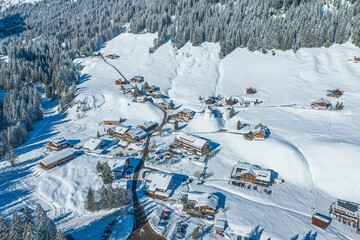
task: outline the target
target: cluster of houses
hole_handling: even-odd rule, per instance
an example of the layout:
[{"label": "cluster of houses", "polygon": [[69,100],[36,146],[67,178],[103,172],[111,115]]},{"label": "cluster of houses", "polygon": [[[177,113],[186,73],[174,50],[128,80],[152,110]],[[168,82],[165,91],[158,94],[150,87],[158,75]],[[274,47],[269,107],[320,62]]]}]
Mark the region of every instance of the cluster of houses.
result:
[{"label": "cluster of houses", "polygon": [[[148,121],[141,124],[135,128],[131,128],[126,126],[120,126],[119,123],[121,122],[114,122],[114,124],[109,124],[112,126],[107,126],[107,130],[106,130],[109,135],[114,137],[118,139],[119,140],[123,140],[129,142],[136,142],[145,139],[150,131],[154,130],[158,124],[154,122],[150,121]],[[104,126],[109,125],[104,123],[108,123],[108,119],[103,121]]]},{"label": "cluster of houses", "polygon": [[[219,199],[216,195],[210,193],[200,192],[187,192],[182,194],[181,200],[184,206],[184,211],[193,216],[200,217],[214,217],[218,209],[218,205]],[[170,200],[170,199],[173,194],[176,187],[176,184],[174,180],[174,175],[170,173],[160,172],[151,172],[147,178],[146,176],[146,183],[144,189],[144,193],[149,196],[161,200],[166,201]]]},{"label": "cluster of houses", "polygon": [[357,234],[360,234],[360,204],[344,200],[338,199],[333,203],[331,204],[329,210],[330,218],[324,215],[317,213],[312,216],[312,224],[317,226],[323,229],[327,228],[331,222],[331,218],[335,219],[337,221],[354,228]]},{"label": "cluster of houses", "polygon": [[[318,100],[311,103],[312,108],[323,110],[342,110],[343,108],[343,103],[337,102],[337,103],[334,107],[332,104],[329,100],[322,98]],[[343,96],[344,93],[345,92],[338,89],[333,89],[335,90],[326,90],[328,91],[327,96],[330,97],[339,98]]]},{"label": "cluster of houses", "polygon": [[130,83],[143,83],[144,81],[144,77],[143,77],[139,75],[132,77],[129,82],[125,79],[119,79],[115,81],[115,85],[119,85],[121,89],[124,94],[131,93],[134,97],[133,102],[143,103],[147,101],[149,96],[155,99],[160,99],[162,98],[162,94],[160,92],[158,87],[154,85],[150,86],[149,86],[145,89],[147,94],[142,96],[136,96],[135,93],[135,87]]}]

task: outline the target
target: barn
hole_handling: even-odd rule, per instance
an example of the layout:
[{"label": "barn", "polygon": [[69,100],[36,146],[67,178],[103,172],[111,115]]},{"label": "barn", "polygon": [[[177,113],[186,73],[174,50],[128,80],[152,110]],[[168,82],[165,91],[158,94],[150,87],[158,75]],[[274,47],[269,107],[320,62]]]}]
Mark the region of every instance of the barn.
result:
[{"label": "barn", "polygon": [[47,156],[40,161],[40,167],[46,170],[48,170],[64,163],[72,159],[73,159],[73,152],[69,149],[64,149],[52,154]]}]

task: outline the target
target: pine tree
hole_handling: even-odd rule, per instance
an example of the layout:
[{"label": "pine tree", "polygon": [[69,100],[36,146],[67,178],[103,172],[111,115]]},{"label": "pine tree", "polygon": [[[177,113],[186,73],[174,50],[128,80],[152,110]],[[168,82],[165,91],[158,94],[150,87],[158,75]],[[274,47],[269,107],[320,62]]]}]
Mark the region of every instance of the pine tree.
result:
[{"label": "pine tree", "polygon": [[22,240],[23,229],[23,225],[21,220],[16,211],[13,211],[11,226],[9,236],[9,240]]},{"label": "pine tree", "polygon": [[56,229],[55,225],[47,216],[44,210],[41,206],[40,204],[37,204],[35,212],[35,225],[38,232],[38,239],[41,240],[55,239],[56,235]]},{"label": "pine tree", "polygon": [[26,223],[24,227],[24,230],[22,236],[22,240],[36,240],[38,239],[38,235],[37,237],[36,231],[33,224],[29,223]]},{"label": "pine tree", "polygon": [[229,118],[231,118],[235,116],[235,111],[234,107],[232,107],[229,114]]},{"label": "pine tree", "polygon": [[241,120],[238,120],[237,125],[237,130],[240,130],[242,126],[241,122],[239,121]]},{"label": "pine tree", "polygon": [[7,220],[4,218],[0,216],[0,239],[4,239],[4,240],[9,238],[10,226]]},{"label": "pine tree", "polygon": [[101,161],[98,161],[96,167],[98,173],[101,173],[102,172],[104,167],[102,163],[99,162]]},{"label": "pine tree", "polygon": [[56,236],[56,240],[64,240],[64,238],[63,233],[59,230],[58,229]]},{"label": "pine tree", "polygon": [[88,190],[86,204],[86,209],[89,211],[94,212],[96,209],[94,192],[93,191],[90,187]]},{"label": "pine tree", "polygon": [[23,223],[25,224],[30,223],[28,224],[32,224],[34,223],[33,221],[33,217],[31,213],[31,210],[26,206],[24,206],[23,211],[24,216]]},{"label": "pine tree", "polygon": [[177,131],[178,131],[179,127],[178,121],[176,120],[174,124],[174,130]]},{"label": "pine tree", "polygon": [[174,104],[172,100],[170,100],[170,102],[168,106],[169,109],[173,109],[174,108]]},{"label": "pine tree", "polygon": [[98,130],[97,133],[97,138],[100,138],[100,134]]}]

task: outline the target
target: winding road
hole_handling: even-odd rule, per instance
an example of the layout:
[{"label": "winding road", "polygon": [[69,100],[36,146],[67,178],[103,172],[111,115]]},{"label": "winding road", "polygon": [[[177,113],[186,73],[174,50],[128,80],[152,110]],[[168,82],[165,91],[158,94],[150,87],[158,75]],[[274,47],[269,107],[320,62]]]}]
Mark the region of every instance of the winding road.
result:
[{"label": "winding road", "polygon": [[[139,183],[139,179],[138,181],[140,171],[144,164],[144,162],[148,154],[150,141],[153,134],[161,129],[166,124],[167,120],[167,112],[163,109],[157,105],[152,102],[151,103],[155,106],[159,108],[164,114],[162,122],[155,130],[150,133],[146,140],[146,143],[143,151],[143,155],[133,175],[132,186],[132,194],[134,206],[134,224],[132,233],[128,239],[135,240],[141,239],[148,240],[165,240],[165,238],[160,235],[153,230],[147,218],[146,213],[138,198],[137,191],[137,187]],[[103,56],[101,56],[105,63],[106,63],[112,67],[120,74],[122,78],[126,80],[125,76],[113,65],[108,62]]]}]

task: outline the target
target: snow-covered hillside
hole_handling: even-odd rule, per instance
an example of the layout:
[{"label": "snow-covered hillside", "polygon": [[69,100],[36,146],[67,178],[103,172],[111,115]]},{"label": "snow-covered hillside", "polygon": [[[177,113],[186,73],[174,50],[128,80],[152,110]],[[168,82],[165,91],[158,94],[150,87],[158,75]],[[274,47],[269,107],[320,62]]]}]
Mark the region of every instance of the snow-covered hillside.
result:
[{"label": "snow-covered hillside", "polygon": [[[359,236],[352,229],[334,221],[326,232],[311,225],[311,215],[315,212],[327,214],[330,205],[337,197],[360,203],[360,194],[355,188],[360,179],[358,157],[360,150],[359,134],[360,126],[356,123],[360,116],[360,65],[347,60],[355,55],[360,55],[360,50],[351,44],[335,45],[329,48],[302,49],[295,53],[291,51],[276,51],[276,55],[251,52],[245,49],[237,49],[222,60],[219,56],[219,44],[205,43],[198,47],[187,44],[179,50],[174,49],[169,42],[163,45],[152,55],[148,50],[157,34],[146,34],[136,35],[125,33],[106,43],[100,51],[105,55],[112,54],[120,55],[118,59],[108,61],[115,66],[128,78],[141,74],[149,84],[158,86],[162,94],[173,100],[177,109],[190,109],[197,112],[192,122],[180,126],[181,132],[188,132],[210,140],[216,148],[216,154],[208,161],[205,185],[193,186],[193,190],[213,192],[223,196],[224,206],[218,215],[228,221],[229,227],[239,234],[246,234],[259,225],[263,230],[262,239],[289,239],[297,235],[301,238],[310,232],[317,233],[317,239],[355,239]],[[37,201],[42,202],[63,229],[68,230],[81,226],[82,219],[87,223],[106,214],[90,215],[84,208],[84,201],[88,187],[98,188],[101,184],[95,168],[97,161],[107,161],[105,157],[81,156],[68,163],[38,175],[40,171],[37,163],[47,153],[40,147],[52,137],[62,136],[76,143],[96,136],[97,131],[103,134],[102,120],[108,118],[122,118],[126,126],[136,126],[145,121],[161,122],[164,114],[149,101],[143,104],[131,102],[131,97],[122,93],[119,86],[114,86],[114,81],[119,78],[119,74],[99,57],[89,57],[75,60],[84,67],[74,104],[65,114],[58,114],[53,103],[45,101],[46,117],[42,122],[37,123],[29,141],[18,149],[19,157],[18,174],[4,163],[0,166],[4,173],[3,182],[10,182],[0,187],[0,206],[0,212],[9,215],[12,209],[19,209],[23,201],[30,205]],[[237,161],[244,161],[271,169],[285,182],[275,187],[273,196],[246,191],[228,184],[229,175]],[[233,97],[240,100],[247,98],[245,89],[249,87],[257,88],[257,94],[253,97],[263,102],[260,106],[247,108],[235,107],[236,115],[229,120],[226,108],[213,108],[217,111],[215,118],[207,119],[200,113],[207,106],[198,99],[221,95],[225,98]],[[261,122],[271,130],[270,138],[263,142],[245,140],[242,135],[228,133],[235,130],[238,120],[253,125]],[[165,170],[190,176],[203,167],[190,161],[159,167]],[[334,106],[338,100],[344,103],[344,111],[315,110],[310,107],[311,102],[321,98],[330,99]],[[342,89],[346,93],[339,99],[326,97],[326,89]],[[154,137],[156,143],[173,141],[175,133],[164,138]],[[165,128],[173,129],[169,123]],[[218,132],[221,128],[229,132]]]}]

